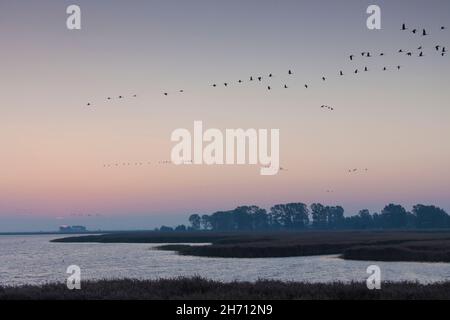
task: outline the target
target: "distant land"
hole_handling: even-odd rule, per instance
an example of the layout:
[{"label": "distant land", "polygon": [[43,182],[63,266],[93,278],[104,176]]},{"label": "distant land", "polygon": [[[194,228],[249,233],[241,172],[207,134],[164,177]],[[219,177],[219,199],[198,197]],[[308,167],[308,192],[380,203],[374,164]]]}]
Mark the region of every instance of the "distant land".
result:
[{"label": "distant land", "polygon": [[[213,232],[209,231],[183,232],[162,232],[158,231],[113,233],[100,235],[89,235],[56,239],[51,242],[66,243],[157,243],[166,244],[156,248],[162,250],[175,251],[182,255],[229,258],[257,258],[325,255],[335,254],[344,259],[355,260],[390,261],[445,262],[450,262],[450,230],[395,230],[383,231],[379,230],[335,231],[319,231],[248,232]],[[201,243],[204,245],[190,245],[181,243]]]}]

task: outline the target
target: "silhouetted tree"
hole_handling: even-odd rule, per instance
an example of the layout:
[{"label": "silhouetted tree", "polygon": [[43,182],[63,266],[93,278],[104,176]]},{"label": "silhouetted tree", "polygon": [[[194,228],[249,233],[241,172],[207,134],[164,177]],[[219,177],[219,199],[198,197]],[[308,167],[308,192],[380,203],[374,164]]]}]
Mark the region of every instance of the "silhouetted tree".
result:
[{"label": "silhouetted tree", "polygon": [[201,216],[201,226],[204,230],[208,230],[212,228],[211,225],[210,220],[210,216],[205,214]]},{"label": "silhouetted tree", "polygon": [[187,230],[187,229],[185,225],[180,225],[176,227],[175,230],[175,231],[182,232],[188,231]]},{"label": "silhouetted tree", "polygon": [[408,215],[404,207],[400,205],[390,204],[384,208],[381,213],[382,224],[383,228],[393,228],[397,229],[404,228],[407,226],[408,219]]},{"label": "silhouetted tree", "polygon": [[173,230],[173,228],[171,227],[165,226],[161,226],[159,230],[159,231],[164,232],[172,232]]},{"label": "silhouetted tree", "polygon": [[[304,203],[275,204],[269,212],[257,206],[241,206],[229,211],[219,211],[209,215],[201,215],[193,214],[188,218],[191,225],[188,230],[241,231],[264,230],[270,229],[277,230],[297,230],[309,228],[320,229],[389,229],[422,228],[450,228],[450,216],[443,210],[435,206],[415,205],[412,214],[400,205],[390,204],[385,207],[380,214],[376,213],[371,214],[367,209],[362,210],[356,215],[344,217],[344,209],[340,206],[325,206],[319,203],[315,203],[310,206],[310,211]],[[172,228],[163,226],[159,231],[172,231]],[[179,226],[174,230],[181,231],[186,230],[186,226]],[[312,223],[310,223],[310,214],[311,212]]]},{"label": "silhouetted tree", "polygon": [[192,229],[197,230],[199,230],[201,226],[201,217],[197,214],[193,214],[189,217],[189,221],[191,225]]},{"label": "silhouetted tree", "polygon": [[449,223],[449,217],[447,213],[443,209],[433,206],[429,206],[418,204],[413,207],[413,213],[416,218],[416,228],[445,228],[449,226],[448,221]]},{"label": "silhouetted tree", "polygon": [[271,208],[270,213],[272,223],[274,223],[274,227],[278,228],[280,227],[288,229],[302,229],[307,227],[309,223],[308,209],[306,205],[302,203],[290,203],[288,204],[280,204],[276,205]]},{"label": "silhouetted tree", "polygon": [[325,209],[327,216],[327,227],[330,229],[336,229],[343,228],[344,226],[344,209],[340,206],[332,207],[327,206]]},{"label": "silhouetted tree", "polygon": [[327,221],[328,215],[326,207],[319,203],[315,203],[311,205],[312,225],[314,228],[321,229],[325,229],[327,226]]}]

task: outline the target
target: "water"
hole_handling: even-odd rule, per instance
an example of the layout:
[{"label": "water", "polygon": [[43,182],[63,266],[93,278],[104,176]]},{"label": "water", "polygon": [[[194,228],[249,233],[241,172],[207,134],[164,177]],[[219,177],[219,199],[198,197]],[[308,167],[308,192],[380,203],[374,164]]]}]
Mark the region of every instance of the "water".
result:
[{"label": "water", "polygon": [[383,280],[398,281],[405,280],[426,283],[450,280],[450,264],[444,263],[375,262],[342,260],[334,256],[247,259],[211,258],[180,256],[173,252],[152,250],[155,244],[122,244],[52,243],[48,241],[59,236],[0,236],[0,285],[40,284],[51,282],[65,282],[68,275],[65,273],[68,266],[74,264],[80,266],[83,279],[135,278],[142,279],[169,278],[196,275],[222,281],[254,281],[258,279],[269,279],[318,282],[343,281],[365,281],[367,277],[366,268],[373,263],[380,266]]}]

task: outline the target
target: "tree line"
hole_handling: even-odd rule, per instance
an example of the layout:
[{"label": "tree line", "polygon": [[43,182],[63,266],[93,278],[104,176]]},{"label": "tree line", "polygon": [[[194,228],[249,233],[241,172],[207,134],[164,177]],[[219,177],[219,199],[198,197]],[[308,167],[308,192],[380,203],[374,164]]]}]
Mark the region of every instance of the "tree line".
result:
[{"label": "tree line", "polygon": [[189,216],[189,226],[180,225],[175,228],[163,226],[158,231],[198,231],[202,230],[213,231],[258,231],[281,230],[298,230],[315,229],[320,230],[361,229],[435,229],[450,228],[450,216],[442,209],[436,206],[419,204],[414,206],[411,212],[407,211],[403,206],[395,204],[389,204],[379,213],[371,213],[366,209],[362,210],[356,215],[346,217],[342,206],[326,206],[316,202],[308,207],[305,203],[276,204],[268,210],[255,206],[240,206],[232,210],[215,212],[209,215],[193,214]]}]

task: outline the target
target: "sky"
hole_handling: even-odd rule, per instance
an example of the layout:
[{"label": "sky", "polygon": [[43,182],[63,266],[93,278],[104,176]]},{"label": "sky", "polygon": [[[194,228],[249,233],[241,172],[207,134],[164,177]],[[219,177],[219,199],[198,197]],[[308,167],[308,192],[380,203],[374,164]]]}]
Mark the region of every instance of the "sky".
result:
[{"label": "sky", "polygon": [[[91,229],[143,229],[185,223],[191,213],[209,213],[251,203],[266,208],[278,203],[297,202],[342,205],[349,216],[365,208],[379,212],[387,203],[400,203],[409,209],[416,203],[437,205],[450,212],[450,125],[450,55],[440,56],[433,48],[438,44],[450,46],[450,2],[435,0],[362,1],[238,0],[218,1],[208,0],[50,1],[0,0],[0,149],[0,231],[55,230],[61,224],[82,224]],[[161,165],[159,161],[168,160],[174,143],[170,141],[171,132],[179,127],[193,130],[194,120],[202,120],[205,128],[280,129],[280,165],[287,169],[274,176],[260,176],[258,166]],[[68,30],[66,8],[73,3],[81,7],[82,30]],[[372,3],[381,7],[381,30],[368,30],[366,9]],[[426,28],[431,35],[424,37],[410,33],[413,28]],[[413,58],[397,53],[399,48],[414,51]],[[263,82],[248,82],[249,76],[263,76]],[[360,55],[365,50],[377,55],[369,59]],[[366,67],[370,70],[354,75],[352,71]],[[334,106],[334,112],[323,110],[321,105]],[[419,45],[423,47],[424,57],[417,57]],[[121,166],[128,163],[143,162],[142,166]],[[400,31],[402,22],[407,24],[408,31]],[[349,174],[348,169],[359,168],[356,174]]]}]

